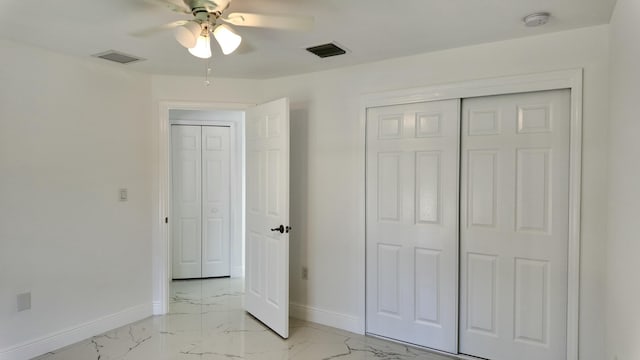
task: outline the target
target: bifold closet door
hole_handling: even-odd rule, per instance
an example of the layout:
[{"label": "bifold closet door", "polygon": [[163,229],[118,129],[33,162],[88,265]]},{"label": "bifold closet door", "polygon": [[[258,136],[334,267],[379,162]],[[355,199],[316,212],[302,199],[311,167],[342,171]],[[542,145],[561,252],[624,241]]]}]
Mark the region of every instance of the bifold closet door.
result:
[{"label": "bifold closet door", "polygon": [[368,333],[453,353],[457,353],[458,275],[458,187],[460,100],[448,100],[368,109],[367,115],[366,188],[366,248],[367,255],[366,304],[366,329]]},{"label": "bifold closet door", "polygon": [[171,126],[172,176],[172,274],[173,279],[190,278],[202,278],[202,198],[201,194],[202,190],[201,182],[202,138],[200,126],[175,126]]},{"label": "bifold closet door", "polygon": [[461,246],[460,353],[494,360],[558,360],[566,358],[567,302],[567,269],[570,111],[570,90],[531,93],[463,99],[461,203]]},{"label": "bifold closet door", "polygon": [[230,276],[229,248],[230,238],[230,129],[226,127],[173,125],[171,129],[172,173],[172,278],[179,279]]},{"label": "bifold closet door", "polygon": [[202,212],[203,216],[202,239],[202,277],[218,277],[230,275],[229,241],[230,237],[230,127],[202,126],[202,133]]}]

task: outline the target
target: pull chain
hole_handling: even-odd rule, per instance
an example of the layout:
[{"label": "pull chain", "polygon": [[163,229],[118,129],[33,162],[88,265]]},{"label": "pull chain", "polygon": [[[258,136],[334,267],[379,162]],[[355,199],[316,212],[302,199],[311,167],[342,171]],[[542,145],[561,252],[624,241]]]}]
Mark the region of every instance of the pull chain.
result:
[{"label": "pull chain", "polygon": [[206,86],[210,86],[211,84],[210,76],[212,71],[211,64],[211,60],[207,60],[206,63],[205,77],[204,84]]}]

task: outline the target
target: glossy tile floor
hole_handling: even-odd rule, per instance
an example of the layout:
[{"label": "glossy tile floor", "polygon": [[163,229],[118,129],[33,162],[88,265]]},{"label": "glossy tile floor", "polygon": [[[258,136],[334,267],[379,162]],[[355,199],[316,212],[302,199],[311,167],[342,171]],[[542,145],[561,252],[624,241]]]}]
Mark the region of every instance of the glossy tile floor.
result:
[{"label": "glossy tile floor", "polygon": [[284,340],[243,311],[243,279],[211,279],[178,281],[172,282],[170,311],[168,315],[151,317],[36,358],[40,360],[98,360],[121,359],[135,360],[160,359],[203,359],[207,360],[226,359],[258,359],[262,360],[279,359],[326,359],[363,360],[368,359],[407,360],[411,359],[430,360],[451,360],[451,358],[386,341],[291,318],[290,326],[290,339]]}]

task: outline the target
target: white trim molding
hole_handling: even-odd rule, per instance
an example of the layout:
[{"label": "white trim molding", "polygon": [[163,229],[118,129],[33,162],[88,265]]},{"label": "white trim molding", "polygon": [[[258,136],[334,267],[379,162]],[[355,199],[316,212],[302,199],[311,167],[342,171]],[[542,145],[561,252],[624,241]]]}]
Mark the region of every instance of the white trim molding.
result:
[{"label": "white trim molding", "polygon": [[0,360],[16,360],[29,359],[64,347],[89,338],[146,318],[152,315],[152,304],[141,304],[139,305],[125,309],[119,312],[98,318],[94,320],[71,327],[6,349],[0,350]]},{"label": "white trim molding", "polygon": [[366,173],[365,165],[366,151],[366,114],[368,108],[421,102],[530,92],[563,89],[570,89],[571,93],[570,171],[569,184],[568,282],[567,343],[567,360],[578,360],[579,356],[580,259],[581,197],[582,151],[583,69],[570,69],[543,73],[476,80],[417,88],[366,94],[361,97],[359,128],[360,134],[358,148],[360,161],[358,170],[361,175],[361,184],[358,195],[361,208],[359,221],[363,226],[360,244],[360,258],[361,280],[358,291],[360,292],[363,305],[360,310],[361,323],[366,324],[366,244],[365,195]]},{"label": "white trim molding", "polygon": [[159,315],[163,314],[162,309],[162,305],[160,301],[153,301],[152,306],[152,311],[153,315]]},{"label": "white trim molding", "polygon": [[233,278],[243,278],[245,275],[245,266],[233,266],[235,267],[231,267],[231,275],[229,275]]},{"label": "white trim molding", "polygon": [[[165,223],[165,218],[170,218],[170,127],[169,110],[192,110],[211,111],[222,110],[243,111],[254,104],[234,103],[207,103],[176,101],[159,101],[158,113],[153,125],[157,132],[157,189],[156,218],[154,225],[153,249],[157,252],[157,266],[154,270],[153,289],[159,298],[154,299],[154,316],[168,313],[169,297],[169,286],[171,274],[170,270],[171,262],[170,256],[171,252],[169,239],[170,229],[170,223]],[[237,147],[233,152],[242,159],[244,158],[244,121],[229,123],[235,130],[234,138],[231,145]],[[244,170],[235,165],[236,161],[232,161],[232,181],[243,184],[239,192],[240,199],[232,194],[232,202],[243,204],[244,184]],[[243,206],[238,206],[234,211],[234,226],[237,230],[236,234],[244,240]],[[241,267],[231,267],[232,276],[237,276],[244,273],[244,262]],[[244,254],[244,245],[239,250]]]},{"label": "white trim molding", "polygon": [[364,334],[364,329],[360,323],[360,319],[356,316],[349,315],[301,304],[294,303],[290,303],[290,316],[299,319],[324,325],[360,334]]}]

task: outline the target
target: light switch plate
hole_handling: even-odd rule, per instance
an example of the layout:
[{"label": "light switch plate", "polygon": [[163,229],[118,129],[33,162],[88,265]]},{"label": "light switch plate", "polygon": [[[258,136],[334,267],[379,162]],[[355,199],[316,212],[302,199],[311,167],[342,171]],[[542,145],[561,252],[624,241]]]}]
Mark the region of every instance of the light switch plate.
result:
[{"label": "light switch plate", "polygon": [[32,293],[28,292],[26,293],[18,294],[17,297],[17,311],[19,312],[31,309],[31,294]]}]

